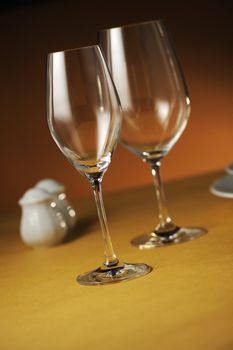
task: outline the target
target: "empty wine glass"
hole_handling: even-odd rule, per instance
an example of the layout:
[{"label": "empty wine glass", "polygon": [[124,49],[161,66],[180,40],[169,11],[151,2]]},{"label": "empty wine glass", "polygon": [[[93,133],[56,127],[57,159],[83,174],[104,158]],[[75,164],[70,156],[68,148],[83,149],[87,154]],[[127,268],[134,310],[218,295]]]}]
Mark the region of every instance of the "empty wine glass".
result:
[{"label": "empty wine glass", "polygon": [[52,136],[59,148],[77,170],[89,180],[93,190],[102,231],[104,246],[104,262],[102,266],[93,271],[78,276],[77,280],[80,284],[89,285],[95,285],[106,284],[123,281],[144,275],[151,271],[151,267],[145,264],[135,264],[121,263],[114,252],[108,228],[102,195],[101,184],[104,174],[110,164],[113,152],[117,141],[122,119],[119,99],[99,46],[88,47],[52,53],[48,55],[48,68],[47,115],[49,128]]},{"label": "empty wine glass", "polygon": [[133,239],[131,243],[141,249],[152,248],[166,244],[185,242],[201,236],[207,230],[197,227],[186,228],[178,226],[173,223],[167,211],[163,189],[160,176],[160,162],[180,137],[186,126],[190,112],[190,101],[182,73],[166,31],[165,26],[161,20],[157,20],[103,30],[98,33],[98,42],[104,53],[121,101],[123,113],[123,123],[121,131],[121,142],[128,149],[150,165],[154,181],[158,203],[159,215],[159,225],[150,233]]}]

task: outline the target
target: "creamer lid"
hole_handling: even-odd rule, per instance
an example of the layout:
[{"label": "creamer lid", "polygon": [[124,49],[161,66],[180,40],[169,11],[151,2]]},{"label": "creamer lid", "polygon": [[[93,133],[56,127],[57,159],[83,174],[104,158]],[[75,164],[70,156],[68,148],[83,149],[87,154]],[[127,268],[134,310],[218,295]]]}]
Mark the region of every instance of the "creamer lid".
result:
[{"label": "creamer lid", "polygon": [[43,179],[38,182],[35,187],[45,191],[50,194],[58,194],[65,191],[65,187],[64,185],[60,183],[55,180],[51,179]]},{"label": "creamer lid", "polygon": [[47,193],[39,188],[31,188],[27,190],[19,201],[20,206],[25,205],[34,204],[39,202],[48,201],[52,199],[51,195],[48,193]]}]

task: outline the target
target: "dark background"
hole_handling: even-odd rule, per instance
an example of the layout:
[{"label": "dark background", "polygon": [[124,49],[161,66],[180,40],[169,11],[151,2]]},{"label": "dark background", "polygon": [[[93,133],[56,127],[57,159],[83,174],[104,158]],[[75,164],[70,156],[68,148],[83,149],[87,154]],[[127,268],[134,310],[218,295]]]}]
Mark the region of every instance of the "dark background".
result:
[{"label": "dark background", "polygon": [[[172,179],[220,169],[233,159],[233,10],[232,1],[150,1],[146,0],[136,1],[127,0],[71,1],[0,1],[0,43],[1,47],[0,76],[0,105],[1,135],[0,139],[1,159],[1,182],[3,194],[0,211],[17,209],[17,201],[27,189],[43,177],[52,177],[67,185],[67,192],[70,197],[81,197],[90,194],[89,184],[72,168],[56,146],[47,130],[45,107],[46,66],[46,56],[48,52],[89,45],[96,43],[96,31],[102,28],[116,26],[128,23],[163,18],[171,34],[184,71],[191,98],[192,112],[186,131],[163,162],[163,179]],[[152,179],[148,168],[136,157],[119,146],[104,180],[104,190],[107,192],[151,183]]]}]

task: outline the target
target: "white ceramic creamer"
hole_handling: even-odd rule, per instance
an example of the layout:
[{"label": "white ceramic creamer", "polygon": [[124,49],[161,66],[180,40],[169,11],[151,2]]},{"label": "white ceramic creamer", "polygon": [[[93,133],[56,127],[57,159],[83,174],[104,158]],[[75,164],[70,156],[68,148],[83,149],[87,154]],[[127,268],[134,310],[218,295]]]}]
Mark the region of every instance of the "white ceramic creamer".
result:
[{"label": "white ceramic creamer", "polygon": [[39,247],[47,247],[52,246],[58,244],[63,240],[66,235],[67,231],[67,225],[62,214],[56,208],[56,204],[54,201],[52,196],[38,188],[32,188],[27,191],[19,201],[19,203],[22,209],[22,213],[20,225],[20,234],[23,242],[30,246]]},{"label": "white ceramic creamer", "polygon": [[77,216],[75,211],[68,201],[66,197],[65,190],[65,186],[58,182],[52,179],[43,179],[37,183],[35,187],[40,189],[53,196],[55,202],[57,207],[58,211],[61,211],[67,223],[68,228],[70,228],[74,226],[77,220]]}]

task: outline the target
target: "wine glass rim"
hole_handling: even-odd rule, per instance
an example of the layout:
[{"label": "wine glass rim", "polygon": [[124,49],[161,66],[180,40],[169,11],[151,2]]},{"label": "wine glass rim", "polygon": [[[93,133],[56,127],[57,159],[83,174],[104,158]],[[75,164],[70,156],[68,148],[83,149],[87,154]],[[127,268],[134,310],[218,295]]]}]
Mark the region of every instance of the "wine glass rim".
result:
[{"label": "wine glass rim", "polygon": [[59,53],[63,53],[82,50],[88,49],[92,49],[97,48],[95,49],[100,49],[99,45],[95,44],[96,45],[90,45],[79,47],[66,49],[64,50],[60,50],[52,52],[48,52],[47,54],[48,56],[51,55]]},{"label": "wine glass rim", "polygon": [[158,18],[158,19],[142,21],[143,22],[135,22],[127,24],[120,25],[120,26],[113,27],[101,29],[100,28],[99,32],[103,32],[116,29],[128,28],[129,27],[142,26],[146,24],[152,23],[156,23],[161,24],[165,21],[161,18]]}]

